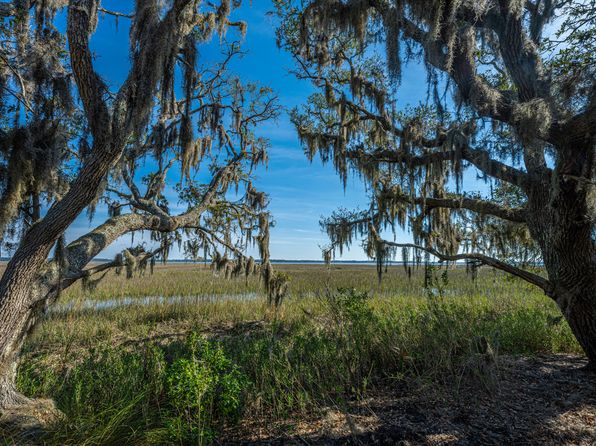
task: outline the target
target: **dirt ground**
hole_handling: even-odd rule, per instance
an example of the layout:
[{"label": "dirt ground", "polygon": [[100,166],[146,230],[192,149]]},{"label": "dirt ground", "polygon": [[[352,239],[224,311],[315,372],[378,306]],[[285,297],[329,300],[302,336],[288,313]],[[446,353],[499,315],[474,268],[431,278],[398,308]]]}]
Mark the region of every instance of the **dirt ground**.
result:
[{"label": "dirt ground", "polygon": [[333,407],[322,411],[321,416],[306,420],[278,423],[248,422],[239,429],[228,431],[219,444],[241,445],[461,445],[596,445],[596,373],[582,369],[586,364],[584,359],[567,355],[552,355],[529,358],[499,357],[494,378],[483,384],[477,380],[464,378],[449,389],[410,384],[378,391],[364,400],[351,403],[342,410]]}]

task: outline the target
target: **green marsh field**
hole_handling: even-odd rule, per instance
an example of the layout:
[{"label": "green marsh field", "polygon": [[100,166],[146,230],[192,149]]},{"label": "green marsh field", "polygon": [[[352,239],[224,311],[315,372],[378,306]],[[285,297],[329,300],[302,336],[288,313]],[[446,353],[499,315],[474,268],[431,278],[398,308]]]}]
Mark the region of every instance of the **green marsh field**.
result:
[{"label": "green marsh field", "polygon": [[27,396],[53,398],[64,415],[45,436],[45,444],[227,444],[280,422],[287,436],[299,431],[300,420],[315,419],[331,407],[341,408],[389,389],[432,387],[456,392],[472,382],[479,393],[491,394],[499,385],[498,358],[559,354],[578,355],[582,352],[553,302],[530,285],[489,269],[481,269],[474,281],[464,268],[434,269],[431,283],[424,288],[424,267],[407,276],[402,266],[390,266],[379,284],[375,268],[368,265],[276,265],[290,280],[288,296],[277,310],[268,306],[257,278],[226,279],[213,274],[206,265],[170,264],[129,279],[111,272],[90,291],[76,285],[64,292],[58,306],[27,341],[19,368],[18,385]]}]

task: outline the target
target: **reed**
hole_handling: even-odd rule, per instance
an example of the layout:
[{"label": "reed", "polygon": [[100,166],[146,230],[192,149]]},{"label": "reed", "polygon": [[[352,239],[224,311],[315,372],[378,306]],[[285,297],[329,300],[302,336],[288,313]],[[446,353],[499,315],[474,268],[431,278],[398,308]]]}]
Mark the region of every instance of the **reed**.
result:
[{"label": "reed", "polygon": [[[482,270],[474,282],[462,268],[436,272],[432,286],[424,289],[422,270],[408,278],[400,267],[390,267],[382,283],[378,283],[374,268],[367,266],[341,266],[283,265],[278,267],[290,276],[290,292],[280,309],[269,308],[259,293],[255,299],[233,300],[230,295],[261,291],[257,281],[240,279],[229,281],[212,275],[205,267],[194,265],[159,266],[153,274],[128,280],[111,274],[91,293],[84,294],[79,287],[68,290],[61,298],[74,306],[68,312],[50,313],[25,347],[19,373],[19,385],[26,394],[54,398],[67,417],[46,437],[47,444],[178,444],[185,441],[209,444],[221,429],[247,416],[268,419],[298,417],[323,407],[367,394],[368,390],[402,380],[421,380],[456,388],[461,379],[479,379],[488,388],[499,375],[486,372],[486,363],[497,364],[499,355],[575,352],[581,352],[566,323],[558,318],[558,308],[547,298],[524,283],[490,270]],[[124,297],[163,296],[196,296],[221,295],[221,299],[192,303],[179,299],[168,303],[94,309],[80,307],[85,299],[103,300]],[[208,404],[176,406],[172,391],[184,388],[200,393]],[[211,352],[188,346],[193,342],[208,345]]]}]

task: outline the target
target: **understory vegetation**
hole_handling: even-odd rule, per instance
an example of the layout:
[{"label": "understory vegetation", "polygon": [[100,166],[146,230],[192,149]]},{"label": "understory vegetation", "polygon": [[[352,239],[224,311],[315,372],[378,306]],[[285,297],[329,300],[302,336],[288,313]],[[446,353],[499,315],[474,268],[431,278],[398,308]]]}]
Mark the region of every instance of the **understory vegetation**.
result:
[{"label": "understory vegetation", "polygon": [[[105,279],[87,299],[105,300],[140,287],[144,296],[162,294],[159,284],[180,294],[208,295],[218,286],[222,298],[190,304],[179,300],[169,304],[132,305],[105,309],[72,308],[68,311],[51,313],[25,347],[17,381],[25,395],[53,398],[65,416],[45,437],[46,444],[210,444],[226,429],[246,419],[272,420],[293,419],[364,396],[372,389],[416,383],[443,385],[457,392],[463,382],[475,381],[482,391],[490,392],[498,383],[499,355],[535,354],[560,352],[581,353],[581,349],[552,301],[523,283],[491,270],[481,270],[474,282],[463,268],[433,271],[425,289],[422,269],[409,278],[401,268],[390,267],[383,283],[377,284],[375,268],[360,266],[281,266],[290,278],[290,295],[277,311],[267,306],[265,297],[233,299],[230,294],[250,292],[257,284],[240,279],[229,282],[211,275],[207,269],[196,265],[158,267],[153,275],[121,282],[131,287],[119,292],[119,277]],[[65,294],[64,303],[82,301],[80,288]],[[178,283],[170,288],[167,278]]]}]

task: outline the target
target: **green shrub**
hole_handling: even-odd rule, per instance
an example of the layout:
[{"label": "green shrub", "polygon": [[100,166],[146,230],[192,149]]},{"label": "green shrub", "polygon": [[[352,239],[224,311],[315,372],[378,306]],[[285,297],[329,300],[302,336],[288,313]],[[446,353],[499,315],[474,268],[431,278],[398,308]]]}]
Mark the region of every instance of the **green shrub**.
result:
[{"label": "green shrub", "polygon": [[188,354],[175,360],[168,370],[166,379],[168,400],[173,410],[173,415],[166,420],[171,440],[182,443],[203,444],[211,442],[215,436],[214,424],[217,420],[236,419],[240,413],[241,403],[241,396],[246,380],[238,368],[226,356],[221,345],[200,338],[195,334],[191,334],[188,340]]},{"label": "green shrub", "polygon": [[352,288],[340,288],[334,293],[327,293],[326,298],[331,323],[326,325],[323,335],[327,341],[332,343],[335,347],[333,355],[336,359],[332,362],[340,373],[331,373],[338,379],[338,383],[349,393],[356,394],[365,391],[368,383],[368,377],[375,364],[374,358],[375,348],[378,339],[377,334],[378,319],[370,305],[370,295],[366,292],[360,292]]},{"label": "green shrub", "polygon": [[[102,345],[89,350],[73,368],[60,370],[42,363],[42,358],[25,363],[19,370],[18,383],[21,390],[30,396],[55,398],[59,408],[65,413],[67,421],[56,426],[47,439],[47,444],[109,445],[130,444],[138,441],[144,444],[210,444],[215,437],[218,427],[227,420],[236,420],[240,413],[243,393],[247,385],[246,378],[225,354],[220,344],[202,339],[195,334],[190,334],[184,346],[173,344],[166,348],[149,343],[140,349]],[[70,361],[78,361],[74,354]]]}]

